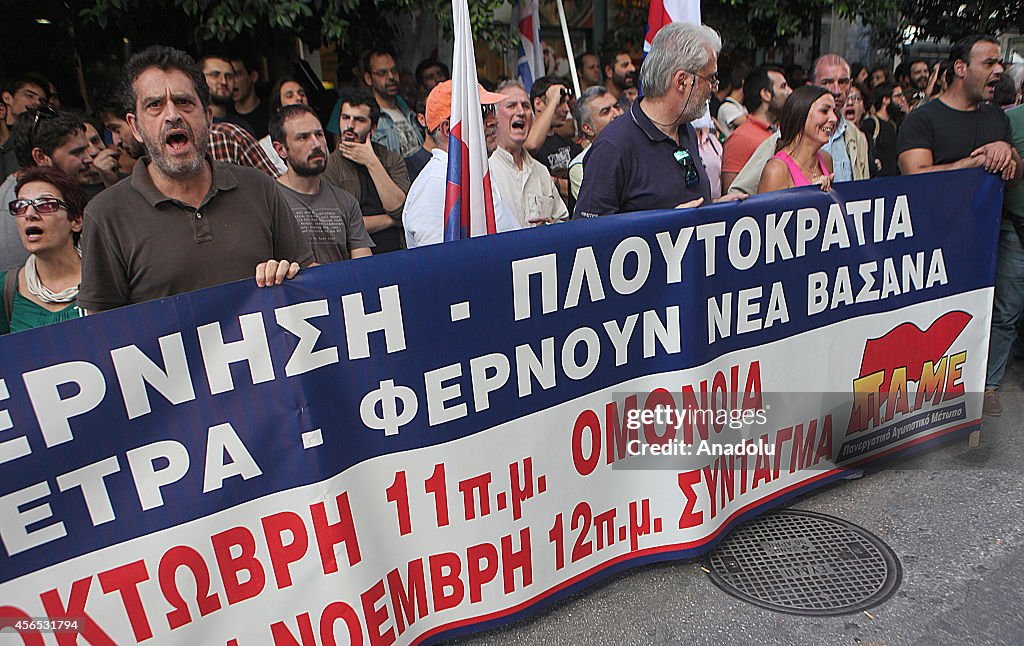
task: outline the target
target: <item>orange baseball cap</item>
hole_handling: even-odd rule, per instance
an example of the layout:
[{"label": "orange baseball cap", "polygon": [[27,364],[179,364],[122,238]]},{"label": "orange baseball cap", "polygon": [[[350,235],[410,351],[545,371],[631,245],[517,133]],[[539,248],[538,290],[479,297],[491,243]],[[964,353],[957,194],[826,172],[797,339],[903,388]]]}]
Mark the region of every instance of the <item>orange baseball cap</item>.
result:
[{"label": "orange baseball cap", "polygon": [[[452,88],[452,80],[447,80],[436,85],[431,91],[426,100],[425,120],[429,131],[435,130],[443,121],[451,116]],[[481,105],[489,105],[497,103],[505,99],[505,95],[488,91],[478,84],[479,97]]]}]

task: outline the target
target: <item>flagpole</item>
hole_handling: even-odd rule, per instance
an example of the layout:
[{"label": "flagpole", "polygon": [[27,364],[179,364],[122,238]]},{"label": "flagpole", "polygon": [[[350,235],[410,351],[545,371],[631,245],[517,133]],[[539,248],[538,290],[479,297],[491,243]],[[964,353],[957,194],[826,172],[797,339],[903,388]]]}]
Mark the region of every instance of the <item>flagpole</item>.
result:
[{"label": "flagpole", "polygon": [[576,97],[582,96],[575,61],[575,56],[573,50],[566,20],[564,8],[562,0],[557,0],[557,5],[561,26],[563,36],[567,53],[571,75]]}]

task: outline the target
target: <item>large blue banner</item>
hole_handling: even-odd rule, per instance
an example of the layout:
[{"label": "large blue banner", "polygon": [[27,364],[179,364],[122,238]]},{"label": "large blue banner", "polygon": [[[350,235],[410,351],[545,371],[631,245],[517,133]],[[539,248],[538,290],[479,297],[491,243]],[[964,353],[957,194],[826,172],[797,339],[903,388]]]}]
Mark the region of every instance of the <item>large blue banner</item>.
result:
[{"label": "large blue banner", "polygon": [[73,643],[76,633],[90,643],[315,643],[407,643],[502,622],[624,566],[700,553],[738,518],[856,467],[978,425],[985,367],[1002,189],[999,180],[976,170],[785,191],[695,210],[649,212],[533,229],[311,269],[279,288],[259,289],[245,281],[0,338],[0,618],[8,624],[42,618],[68,622],[56,636],[37,624],[20,632],[25,643]]}]

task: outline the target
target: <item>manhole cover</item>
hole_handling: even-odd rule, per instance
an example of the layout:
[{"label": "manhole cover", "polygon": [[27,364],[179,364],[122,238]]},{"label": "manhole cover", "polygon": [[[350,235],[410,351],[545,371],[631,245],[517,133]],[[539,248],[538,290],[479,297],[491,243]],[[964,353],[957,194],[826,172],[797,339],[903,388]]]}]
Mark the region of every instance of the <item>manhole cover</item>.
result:
[{"label": "manhole cover", "polygon": [[888,598],[898,588],[901,578],[901,566],[894,552],[881,540],[866,530],[844,520],[808,511],[784,510],[764,515],[737,527],[708,555],[709,576],[718,587],[732,596],[768,609],[791,614],[808,615],[839,615],[857,612],[873,607]]}]

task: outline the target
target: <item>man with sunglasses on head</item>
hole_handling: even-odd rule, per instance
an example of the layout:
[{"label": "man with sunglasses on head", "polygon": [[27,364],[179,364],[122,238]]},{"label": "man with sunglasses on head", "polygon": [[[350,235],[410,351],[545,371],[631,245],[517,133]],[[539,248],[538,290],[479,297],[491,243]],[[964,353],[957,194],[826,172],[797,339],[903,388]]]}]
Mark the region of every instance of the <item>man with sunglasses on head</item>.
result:
[{"label": "man with sunglasses on head", "polygon": [[584,160],[584,174],[574,217],[590,217],[647,210],[700,206],[711,201],[710,181],[699,154],[699,142],[691,122],[704,114],[709,97],[717,88],[717,54],[721,47],[721,40],[717,32],[706,26],[676,21],[660,28],[640,73],[644,96],[630,105],[628,112],[608,125],[592,145]]},{"label": "man with sunglasses on head", "polygon": [[29,110],[34,110],[41,105],[48,103],[48,82],[42,77],[33,73],[27,73],[12,79],[4,85],[3,90],[0,94],[0,98],[6,106],[6,121],[9,126],[13,126],[19,116]]},{"label": "man with sunglasses on head", "polygon": [[[83,121],[71,113],[55,111],[44,105],[39,105],[37,109],[23,112],[14,126],[11,139],[18,160],[22,168],[41,166],[60,168],[85,189],[92,183],[93,160],[96,150],[89,144]],[[16,229],[8,218],[0,219],[0,270],[22,263],[27,256]],[[0,187],[0,204],[6,206],[16,198],[15,191],[18,172],[9,175]],[[94,190],[86,195],[91,198],[98,192]]]},{"label": "man with sunglasses on head", "polygon": [[[403,218],[407,248],[439,243],[444,240],[445,218],[444,206],[447,183],[448,156],[452,95],[452,81],[448,80],[434,86],[427,98],[424,121],[433,144],[431,157],[409,189]],[[519,229],[520,225],[492,186],[493,205],[497,232]],[[486,91],[482,86],[478,86],[480,101],[484,110],[483,121],[485,134],[496,127],[496,115],[492,105],[504,99],[504,95]],[[495,144],[492,137],[486,137],[489,154]]]}]

